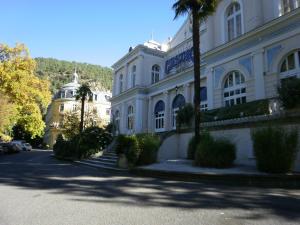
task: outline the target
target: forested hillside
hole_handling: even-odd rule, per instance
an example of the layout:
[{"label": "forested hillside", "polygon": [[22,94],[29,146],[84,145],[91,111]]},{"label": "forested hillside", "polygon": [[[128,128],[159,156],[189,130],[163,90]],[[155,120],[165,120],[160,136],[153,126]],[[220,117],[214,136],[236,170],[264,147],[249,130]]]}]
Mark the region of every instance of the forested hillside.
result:
[{"label": "forested hillside", "polygon": [[52,94],[58,91],[61,86],[72,81],[72,75],[76,67],[79,77],[80,83],[89,82],[96,83],[96,87],[107,90],[111,90],[112,86],[112,71],[110,68],[84,63],[71,62],[67,61],[54,59],[50,58],[35,58],[37,65],[36,71],[37,75],[43,78],[48,78],[51,83],[51,90]]}]

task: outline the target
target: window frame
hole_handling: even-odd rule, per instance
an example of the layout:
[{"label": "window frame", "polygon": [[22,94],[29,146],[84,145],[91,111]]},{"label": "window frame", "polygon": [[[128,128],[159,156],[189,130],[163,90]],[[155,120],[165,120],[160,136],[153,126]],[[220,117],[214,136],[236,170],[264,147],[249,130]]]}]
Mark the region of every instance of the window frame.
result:
[{"label": "window frame", "polygon": [[[242,4],[239,2],[238,1],[231,3],[227,8],[227,9],[225,12],[225,20],[226,34],[226,38],[227,42],[229,42],[233,40],[242,35],[243,35],[244,31],[243,21],[243,17]],[[231,33],[229,29],[229,21],[233,21],[232,27],[233,31],[232,37],[230,37],[230,33]],[[228,14],[228,13],[233,6],[233,13],[229,15]],[[238,20],[240,23],[240,29],[238,29]],[[240,6],[239,7],[239,10],[236,10],[236,5]],[[240,19],[239,20],[236,18],[240,17]],[[240,30],[240,33],[238,33],[238,30]]]},{"label": "window frame", "polygon": [[151,73],[151,84],[154,84],[160,81],[160,73],[161,69],[159,65],[156,64],[152,66]]},{"label": "window frame", "polygon": [[[227,74],[224,80],[223,87],[223,93],[222,91],[223,97],[223,103],[225,107],[230,107],[235,105],[247,103],[247,89],[245,76],[240,72],[236,70],[232,71]],[[237,82],[237,77],[239,77],[239,82]],[[229,81],[232,80],[232,82]]]},{"label": "window frame", "polygon": [[[165,130],[165,105],[164,101],[160,100],[155,104],[154,114],[155,132],[164,132]],[[158,107],[161,102],[163,105],[162,109],[158,110]]]},{"label": "window frame", "polygon": [[[298,50],[295,50],[286,55],[281,62],[279,69],[280,78],[281,80],[284,79],[293,77],[297,77],[300,78],[300,49],[296,49]],[[293,55],[294,65],[294,69],[290,69],[289,66],[289,58],[292,54]],[[282,70],[284,63],[285,65],[285,71]]]},{"label": "window frame", "polygon": [[132,105],[130,105],[129,107],[128,105],[127,114],[127,128],[129,131],[133,131],[134,129],[134,115],[135,117],[134,113],[134,109]]}]

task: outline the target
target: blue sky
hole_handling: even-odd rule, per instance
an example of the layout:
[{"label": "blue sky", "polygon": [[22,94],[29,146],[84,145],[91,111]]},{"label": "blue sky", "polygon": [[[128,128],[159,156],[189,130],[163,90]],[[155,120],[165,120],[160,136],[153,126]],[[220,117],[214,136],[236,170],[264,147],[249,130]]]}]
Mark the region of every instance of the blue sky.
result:
[{"label": "blue sky", "polygon": [[73,61],[86,62],[106,66],[110,66],[127,52],[129,47],[142,43],[150,39],[153,30],[155,40],[160,41],[165,41],[169,37],[174,35],[184,21],[184,17],[173,21],[174,13],[171,8],[175,0],[8,0],[1,0],[1,14],[2,20],[0,32],[0,42],[12,45],[16,43],[25,43],[28,47],[31,53],[32,57],[50,57]]}]

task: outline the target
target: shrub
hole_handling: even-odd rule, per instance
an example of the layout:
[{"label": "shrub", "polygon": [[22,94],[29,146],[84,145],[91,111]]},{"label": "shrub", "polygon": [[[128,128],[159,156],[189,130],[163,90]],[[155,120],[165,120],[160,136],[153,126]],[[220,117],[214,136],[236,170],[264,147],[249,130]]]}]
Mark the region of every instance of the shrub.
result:
[{"label": "shrub", "polygon": [[140,155],[141,150],[140,149],[138,141],[136,136],[132,135],[134,136],[130,136],[126,137],[126,143],[128,147],[125,150],[125,154],[128,161],[129,167],[134,167],[136,165]]},{"label": "shrub", "polygon": [[182,125],[185,125],[190,126],[191,124],[192,119],[194,115],[194,108],[192,104],[186,104],[185,106],[178,111],[176,119],[177,125],[178,128],[180,129]]},{"label": "shrub", "polygon": [[156,162],[157,158],[157,154],[160,144],[160,140],[158,136],[149,134],[144,134],[146,135],[137,135],[139,146],[141,150],[141,151],[137,164],[140,165],[148,165]]},{"label": "shrub", "polygon": [[232,107],[225,107],[217,109],[211,110],[205,112],[201,112],[201,122],[209,122],[217,120],[224,120],[237,118],[250,116],[262,115],[269,114],[269,100],[265,99],[263,100],[259,100],[243,104],[231,106]]},{"label": "shrub", "polygon": [[107,145],[111,143],[112,137],[110,133],[103,129],[98,127],[91,127],[86,129],[80,134],[75,135],[69,140],[65,140],[62,135],[58,136],[56,143],[53,148],[55,155],[59,157],[64,158],[80,159],[87,158],[96,153],[104,149]]},{"label": "shrub", "polygon": [[230,142],[229,140],[225,139],[216,139],[218,140],[213,139],[210,135],[207,135],[207,137],[203,138],[197,147],[196,153],[195,156],[195,164],[198,166],[206,167],[223,168],[227,168],[232,166],[234,161],[236,158],[236,150],[235,145]]},{"label": "shrub", "polygon": [[[194,136],[190,139],[188,146],[188,149],[187,158],[191,160],[194,160],[195,158],[195,154],[198,144],[199,140],[196,140]],[[208,139],[212,138],[207,131],[202,131],[200,134],[200,142],[204,139]]]},{"label": "shrub", "polygon": [[291,109],[296,107],[300,105],[300,79],[298,78],[289,78],[291,79],[284,80],[281,85],[282,86],[278,88],[279,98],[282,103],[283,107],[287,109]]},{"label": "shrub", "polygon": [[74,154],[74,152],[72,152],[72,148],[70,148],[70,146],[69,141],[67,141],[63,138],[62,134],[59,134],[56,140],[56,142],[53,147],[54,154],[58,157],[61,158],[73,158]]},{"label": "shrub", "polygon": [[279,127],[269,127],[263,129],[257,130],[252,133],[253,145],[254,151],[256,158],[256,162],[258,170],[265,172],[274,173],[285,173],[291,171],[293,168],[297,153],[298,149],[297,150],[298,138],[298,134],[297,130],[287,131]]}]

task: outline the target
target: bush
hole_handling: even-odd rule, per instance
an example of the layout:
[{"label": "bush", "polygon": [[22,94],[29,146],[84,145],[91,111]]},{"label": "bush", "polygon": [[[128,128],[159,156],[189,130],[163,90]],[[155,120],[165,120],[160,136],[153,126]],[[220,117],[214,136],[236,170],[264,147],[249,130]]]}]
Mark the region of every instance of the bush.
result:
[{"label": "bush", "polygon": [[192,119],[194,116],[194,108],[192,104],[186,104],[185,106],[178,111],[176,119],[177,125],[178,128],[180,129],[182,125],[190,126],[191,124]]},{"label": "bush", "polygon": [[268,127],[268,128],[261,129],[253,132],[252,135],[254,152],[256,157],[256,162],[258,170],[265,172],[274,173],[284,173],[292,171],[297,154],[298,134],[297,130],[293,130],[289,132],[281,128]]},{"label": "bush", "polygon": [[128,161],[128,163],[130,167],[134,167],[136,164],[139,158],[141,150],[140,149],[137,137],[133,135],[134,136],[130,136],[120,135],[117,137],[116,152],[118,155],[123,154],[125,154]]},{"label": "bush", "polygon": [[71,141],[67,141],[63,138],[62,134],[59,134],[56,140],[56,142],[53,147],[53,149],[55,156],[60,157],[58,158],[63,158],[67,159],[73,158],[76,151],[76,149],[72,149],[70,142]]},{"label": "bush", "polygon": [[102,150],[110,144],[112,140],[112,135],[103,129],[98,127],[91,127],[84,130],[82,134],[78,134],[74,136],[69,140],[65,140],[62,135],[59,135],[53,148],[55,155],[59,157],[64,158],[80,159],[87,158],[96,153]]},{"label": "bush", "polygon": [[290,109],[300,106],[300,79],[298,78],[292,78],[282,81],[281,87],[278,88],[279,98],[282,103],[283,107],[287,109]]},{"label": "bush", "polygon": [[157,154],[160,144],[160,140],[158,136],[149,134],[145,134],[147,135],[137,135],[139,146],[141,150],[141,151],[137,164],[140,165],[148,165],[156,162],[157,158]]},{"label": "bush", "polygon": [[[195,154],[198,144],[199,140],[196,140],[194,136],[190,139],[188,146],[188,149],[187,158],[191,160],[194,160],[195,158]],[[208,132],[204,131],[200,133],[200,142],[204,139],[208,138],[212,138],[211,137]]]},{"label": "bush", "polygon": [[201,122],[209,122],[219,120],[224,120],[237,118],[251,116],[262,115],[269,114],[269,100],[265,99],[264,99],[243,104],[231,106],[232,107],[225,107],[217,109],[211,110],[205,112],[201,112]]},{"label": "bush", "polygon": [[235,145],[230,142],[229,140],[225,139],[220,139],[216,140],[214,139],[209,135],[206,136],[206,137],[202,139],[197,148],[195,156],[195,164],[198,166],[206,167],[223,168],[227,168],[232,166],[234,161],[236,158],[236,150]]}]

